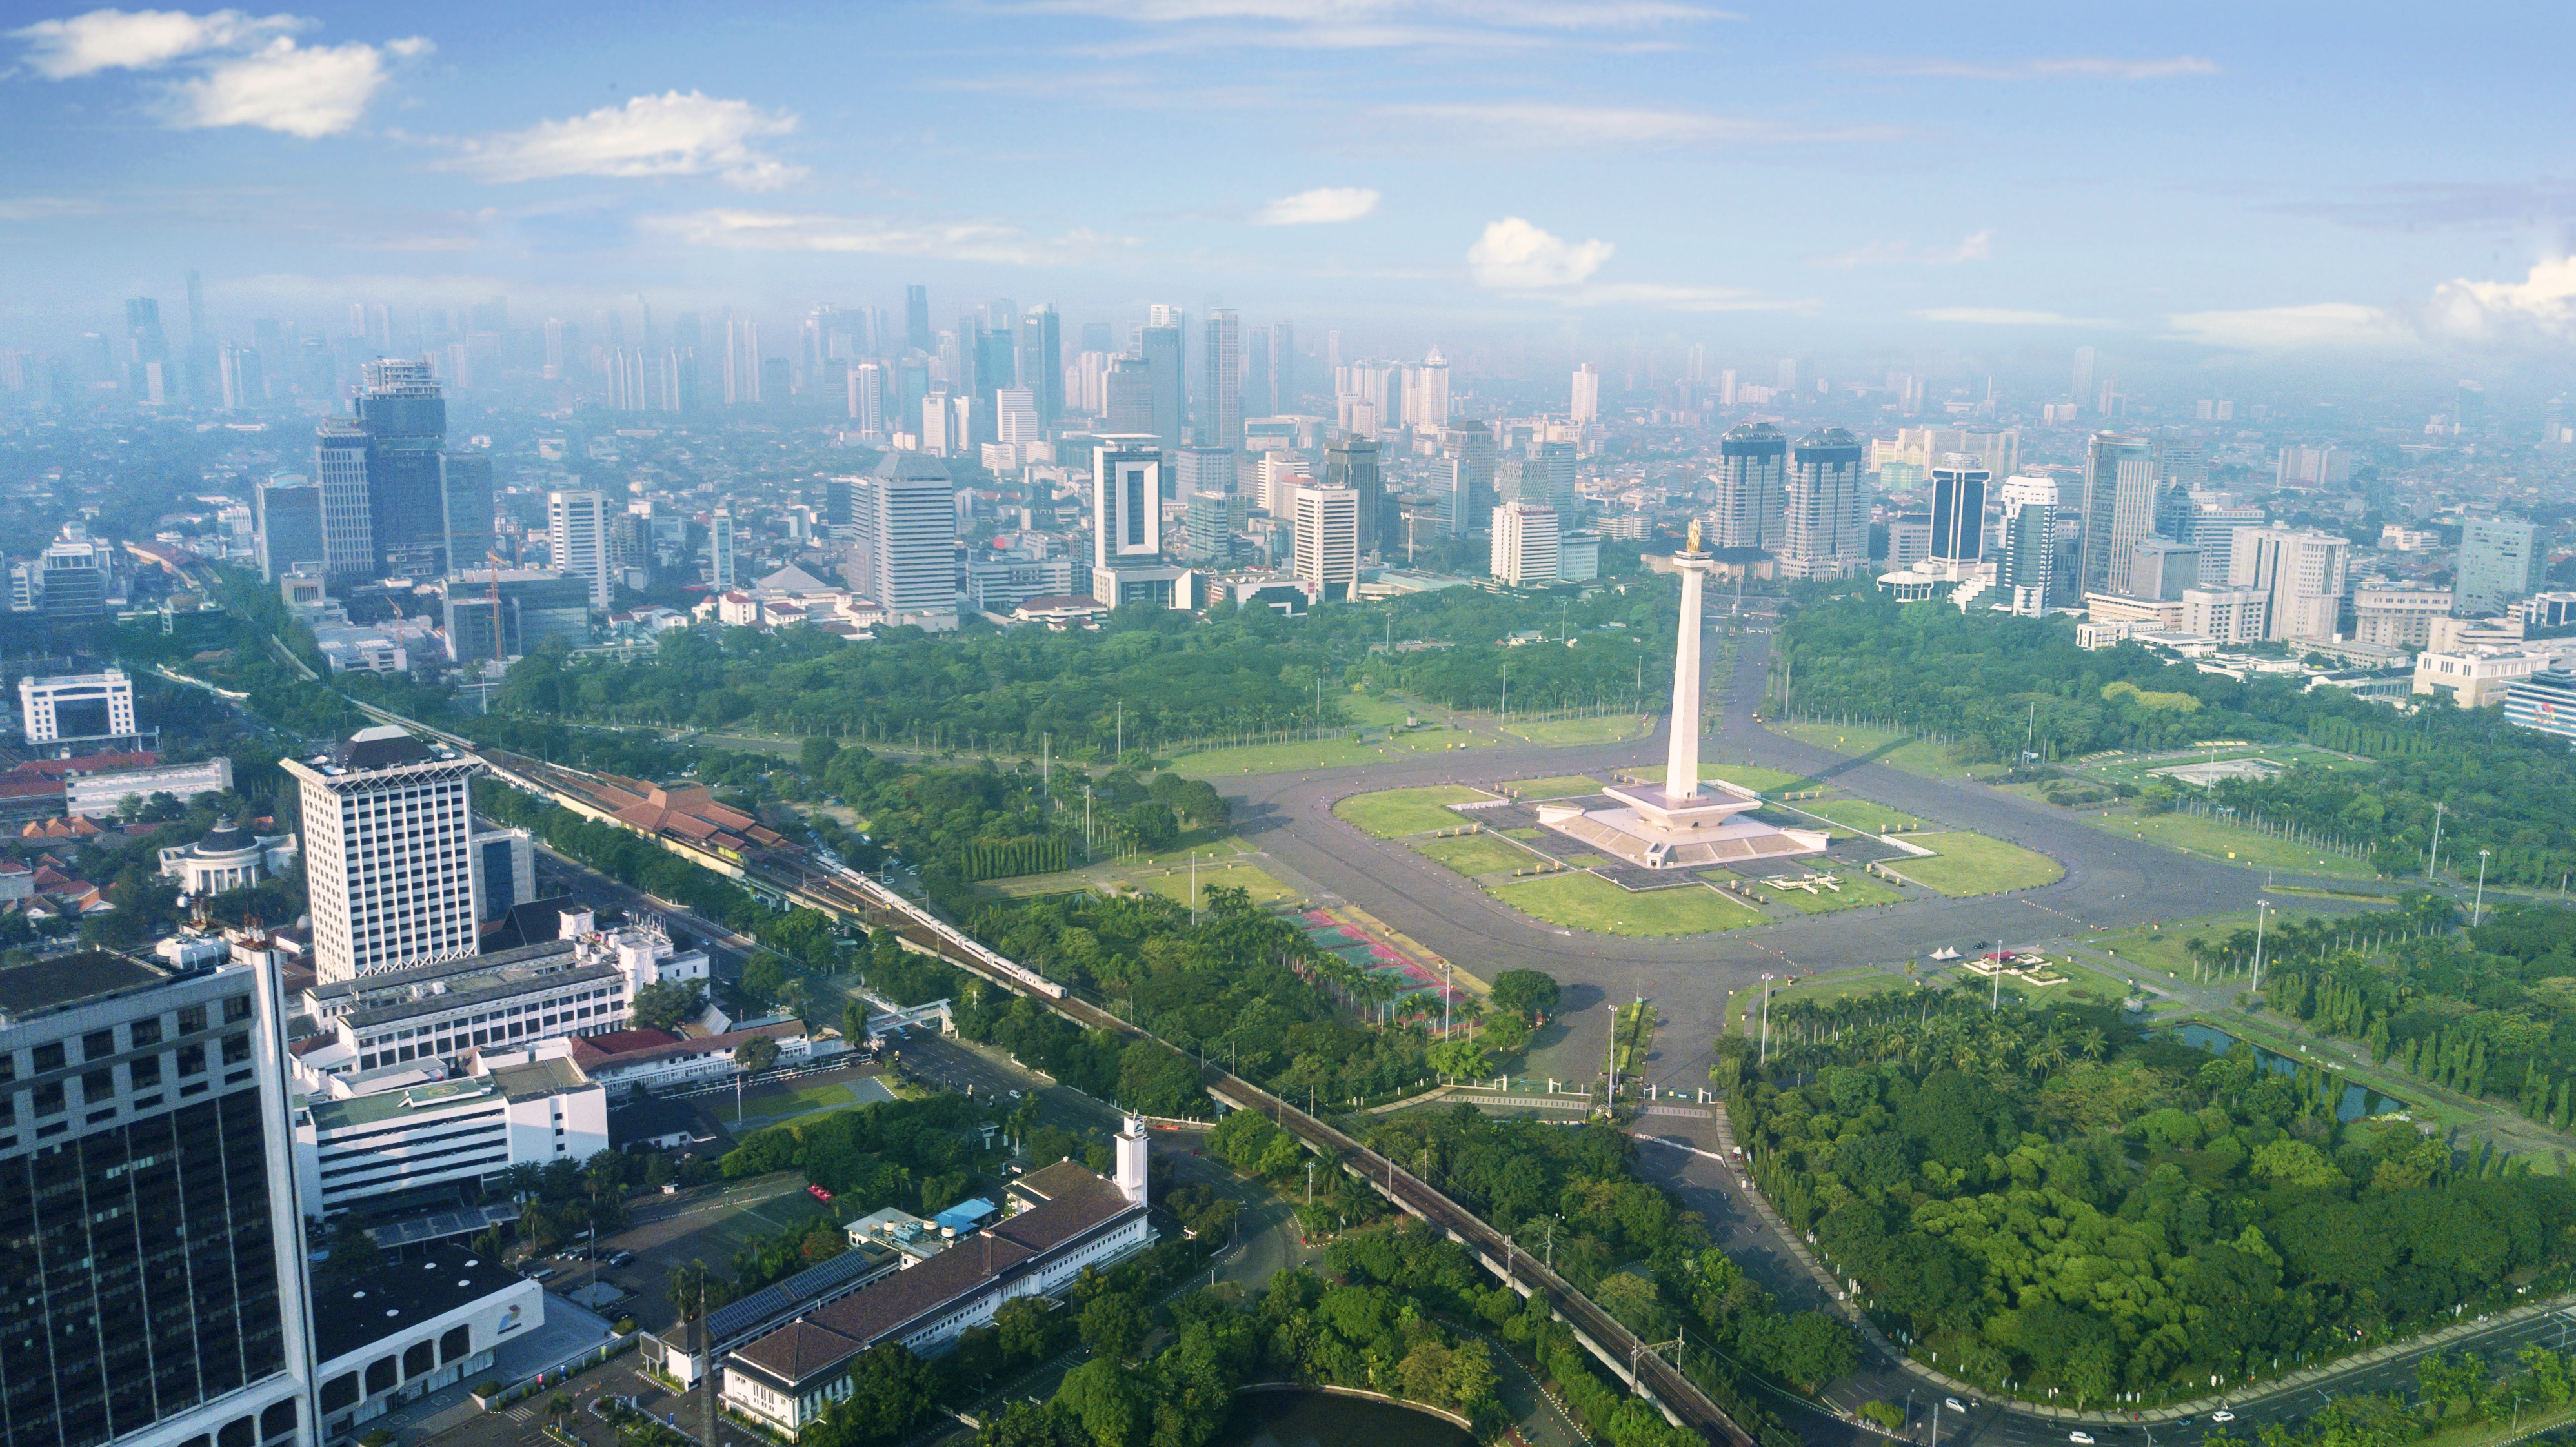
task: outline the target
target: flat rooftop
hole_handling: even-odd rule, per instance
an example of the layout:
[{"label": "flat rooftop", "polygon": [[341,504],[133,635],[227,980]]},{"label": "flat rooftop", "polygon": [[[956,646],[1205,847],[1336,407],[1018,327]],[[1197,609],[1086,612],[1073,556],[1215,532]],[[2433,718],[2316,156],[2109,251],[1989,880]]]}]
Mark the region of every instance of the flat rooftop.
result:
[{"label": "flat rooftop", "polygon": [[384,1265],[349,1284],[327,1291],[316,1289],[312,1300],[314,1341],[335,1360],[392,1335],[413,1328],[474,1301],[527,1282],[496,1259],[478,1258],[460,1245],[430,1247],[423,1259]]},{"label": "flat rooftop", "polygon": [[84,950],[0,969],[0,1020],[14,1020],[55,1010],[67,1008],[173,978],[172,972],[129,956],[105,950]]}]

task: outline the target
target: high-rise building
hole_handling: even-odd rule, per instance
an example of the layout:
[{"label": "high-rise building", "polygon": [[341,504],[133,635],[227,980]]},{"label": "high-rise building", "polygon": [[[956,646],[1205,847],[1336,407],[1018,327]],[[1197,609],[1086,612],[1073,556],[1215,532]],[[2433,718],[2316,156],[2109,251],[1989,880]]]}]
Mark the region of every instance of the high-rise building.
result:
[{"label": "high-rise building", "polygon": [[108,619],[107,594],[112,551],[108,545],[77,535],[58,539],[47,546],[38,560],[41,579],[39,610],[48,623],[79,628]]},{"label": "high-rise building", "polygon": [[1194,489],[1183,494],[1185,555],[1195,562],[1223,565],[1231,561],[1233,548],[1230,515],[1233,499],[1228,493]]},{"label": "high-rise building", "polygon": [[286,572],[301,567],[314,572],[325,571],[322,491],[299,474],[279,474],[253,489],[255,544],[262,579],[274,583]]},{"label": "high-rise building", "polygon": [[1103,431],[1111,435],[1160,435],[1155,423],[1156,393],[1152,366],[1142,359],[1122,356],[1111,359],[1103,380]]},{"label": "high-rise building", "polygon": [[2149,537],[2132,546],[2128,583],[2123,591],[2127,597],[2157,601],[2179,601],[2187,589],[2200,587],[2201,550],[2195,546],[2159,537]]},{"label": "high-rise building", "polygon": [[2350,540],[2338,534],[2282,526],[2237,528],[2233,533],[2228,583],[2231,588],[2256,590],[2267,597],[2266,639],[2330,641],[2336,634],[2346,590]]},{"label": "high-rise building", "polygon": [[1862,485],[1867,445],[1843,428],[1820,429],[1798,440],[1792,452],[1783,489],[1785,508],[1777,554],[1782,574],[1803,578],[1843,577],[1867,561],[1867,512]]},{"label": "high-rise building", "polygon": [[1178,450],[1170,460],[1175,464],[1176,494],[1185,499],[1201,492],[1230,497],[1237,489],[1238,453],[1230,449],[1209,445],[1193,445]]},{"label": "high-rise building", "polygon": [[1187,414],[1182,357],[1183,337],[1178,325],[1155,325],[1144,326],[1139,333],[1139,354],[1147,372],[1151,403],[1151,430],[1165,450],[1177,449],[1182,443],[1183,423]]},{"label": "high-rise building", "polygon": [[1166,454],[1151,433],[1101,436],[1094,444],[1092,487],[1092,596],[1113,607],[1142,602],[1168,607],[1187,602],[1176,591],[1185,571],[1172,564],[1167,554],[1178,554],[1184,541],[1166,507]]},{"label": "high-rise building", "polygon": [[306,1413],[313,1353],[303,1264],[307,1248],[293,1190],[282,1005],[266,968],[235,963],[185,970],[92,948],[0,969],[0,1068],[13,1082],[14,1112],[0,1120],[0,1240],[8,1241],[12,1286],[0,1300],[0,1416],[8,1443],[63,1447],[220,1443],[233,1447],[289,1447],[319,1440]]},{"label": "high-rise building", "polygon": [[1966,457],[1954,455],[1942,459],[1931,468],[1934,496],[1930,558],[1970,563],[1983,558],[1985,501],[1992,474]]},{"label": "high-rise building", "polygon": [[885,413],[886,385],[886,368],[874,361],[857,364],[850,369],[846,383],[846,408],[848,416],[863,434],[882,434],[887,431]]},{"label": "high-rise building", "polygon": [[321,495],[325,569],[333,577],[360,578],[375,576],[378,555],[374,546],[369,505],[369,436],[364,426],[356,419],[326,418],[317,425],[313,476]]},{"label": "high-rise building", "polygon": [[484,452],[443,452],[439,459],[445,571],[455,573],[487,565],[500,543],[495,527],[495,506],[490,457]]},{"label": "high-rise building", "polygon": [[734,520],[728,509],[719,507],[711,513],[709,527],[710,569],[709,584],[717,592],[735,587],[735,553]]},{"label": "high-rise building", "polygon": [[995,394],[996,442],[1015,446],[1044,440],[1046,432],[1040,413],[1036,389],[1024,386],[1000,388]]},{"label": "high-rise building", "polygon": [[2546,579],[2548,548],[2538,526],[2525,520],[2494,518],[2465,519],[2457,555],[2452,610],[2467,617],[2503,612],[2513,603],[2540,590]]},{"label": "high-rise building", "polygon": [[585,581],[594,607],[606,609],[613,599],[611,560],[607,532],[607,500],[604,494],[594,490],[561,490],[548,494],[548,533],[550,564],[554,569]]},{"label": "high-rise building", "polygon": [[1316,585],[1321,601],[1347,600],[1357,579],[1358,561],[1364,551],[1359,534],[1368,509],[1358,492],[1349,486],[1330,485],[1296,488],[1294,500],[1293,569],[1296,578]]},{"label": "high-rise building", "polygon": [[2112,592],[2127,579],[2127,550],[2148,534],[2152,525],[2156,491],[2151,452],[2145,439],[2104,432],[2089,439],[2081,512],[2082,543],[2080,576],[2075,584],[2080,592]]},{"label": "high-rise building", "polygon": [[1375,556],[1380,552],[1383,539],[1391,532],[1377,442],[1371,439],[1346,435],[1334,439],[1327,447],[1323,483],[1328,488],[1348,488],[1354,495],[1357,512],[1357,545],[1359,557]]},{"label": "high-rise building", "polygon": [[1711,515],[1714,534],[1704,541],[1713,549],[1748,547],[1776,549],[1781,543],[1781,511],[1789,442],[1785,435],[1769,422],[1753,422],[1730,429],[1721,440],[1720,467],[1712,479],[1718,499]]},{"label": "high-rise building", "polygon": [[428,362],[379,358],[362,364],[357,416],[368,437],[367,484],[370,535],[379,569],[435,577],[446,572],[446,519],[440,475],[440,453],[445,446],[446,408],[439,383]]},{"label": "high-rise building", "polygon": [[1295,355],[1293,323],[1283,320],[1273,324],[1270,330],[1270,379],[1273,396],[1273,411],[1282,413],[1294,411],[1301,400]]},{"label": "high-rise building", "polygon": [[238,411],[252,409],[265,398],[261,353],[253,348],[227,344],[220,349],[217,365],[221,404],[227,410]]},{"label": "high-rise building", "polygon": [[936,346],[930,323],[929,303],[926,286],[914,284],[906,288],[906,346],[909,350],[928,353]]},{"label": "high-rise building", "polygon": [[1510,501],[1496,506],[1490,516],[1489,572],[1498,581],[1513,587],[1551,586],[1559,581],[1561,519],[1558,513],[1538,502]]},{"label": "high-rise building", "polygon": [[1239,314],[1231,308],[1220,308],[1210,311],[1205,320],[1205,343],[1201,360],[1204,372],[1198,440],[1205,444],[1239,449],[1242,445],[1241,346]]},{"label": "high-rise building", "polygon": [[1018,384],[1030,390],[1040,425],[1051,424],[1065,412],[1064,370],[1059,315],[1052,304],[1041,303],[1029,309],[1022,321],[1019,337]]},{"label": "high-rise building", "polygon": [[1533,443],[1528,454],[1539,476],[1546,504],[1570,519],[1578,506],[1576,444],[1565,440],[1547,440]]},{"label": "high-rise building", "polygon": [[875,597],[892,622],[942,630],[956,627],[958,615],[955,545],[957,533],[956,486],[944,463],[922,454],[897,451],[884,455],[874,472],[872,494],[876,514],[869,530],[874,551],[871,571]]},{"label": "high-rise building", "polygon": [[362,729],[324,754],[280,763],[300,784],[315,971],[326,985],[422,962],[467,956],[477,953],[479,907],[470,852],[471,779],[483,769],[482,763],[389,726]]},{"label": "high-rise building", "polygon": [[2205,447],[2201,439],[2179,427],[2166,426],[2155,429],[2151,438],[2153,470],[2159,487],[2164,489],[2181,488],[2185,493],[2206,488],[2208,480]]},{"label": "high-rise building", "polygon": [[1577,365],[1572,375],[1569,415],[1578,424],[1596,421],[1599,416],[1599,374],[1591,363]]},{"label": "high-rise building", "polygon": [[167,348],[160,320],[157,298],[133,298],[126,301],[127,334],[125,384],[128,401],[159,402],[167,359]]},{"label": "high-rise building", "polygon": [[2071,387],[2074,403],[2079,410],[2092,408],[2095,404],[2096,351],[2092,346],[2085,346],[2075,349],[2072,366]]},{"label": "high-rise building", "polygon": [[1477,518],[1489,516],[1494,502],[1495,445],[1491,428],[1482,421],[1454,420],[1444,430],[1442,444],[1447,473],[1442,515],[1445,532],[1451,536],[1464,536]]},{"label": "high-rise building", "polygon": [[2002,516],[1999,536],[1998,585],[2009,592],[2013,612],[2025,616],[2041,616],[2049,606],[2054,585],[2057,550],[2056,519],[2059,495],[2055,478],[2046,476],[2015,476],[2007,479],[2001,493]]},{"label": "high-rise building", "polygon": [[216,398],[218,363],[216,342],[207,321],[200,274],[192,269],[186,276],[189,331],[186,374],[186,398],[189,406],[201,408],[211,405]]}]

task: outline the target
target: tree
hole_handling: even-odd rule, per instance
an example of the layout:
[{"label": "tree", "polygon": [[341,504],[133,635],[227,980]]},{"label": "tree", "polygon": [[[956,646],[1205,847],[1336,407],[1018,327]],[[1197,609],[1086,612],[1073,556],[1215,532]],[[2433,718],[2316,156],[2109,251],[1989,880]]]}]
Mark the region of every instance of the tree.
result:
[{"label": "tree", "polygon": [[1150,1328],[1150,1319],[1133,1298],[1118,1292],[1107,1292],[1095,1298],[1081,1310],[1078,1328],[1080,1340],[1094,1356],[1108,1362],[1121,1363],[1133,1359],[1141,1348]]},{"label": "tree", "polygon": [[1552,976],[1536,970],[1514,969],[1501,972],[1494,978],[1489,999],[1496,1008],[1513,1012],[1534,1024],[1555,1010],[1560,996],[1560,986]]},{"label": "tree", "polygon": [[656,981],[636,991],[630,1006],[630,1018],[637,1027],[671,1031],[687,1020],[695,1018],[704,1008],[704,997],[700,987],[692,983]]},{"label": "tree", "polygon": [[1102,1358],[1080,1364],[1065,1375],[1054,1402],[1072,1413],[1089,1435],[1094,1447],[1129,1447],[1143,1439],[1141,1394],[1133,1379],[1115,1362]]},{"label": "tree", "polygon": [[779,1047],[775,1039],[765,1035],[755,1035],[739,1044],[733,1053],[733,1061],[743,1072],[756,1073],[769,1069],[779,1058]]}]

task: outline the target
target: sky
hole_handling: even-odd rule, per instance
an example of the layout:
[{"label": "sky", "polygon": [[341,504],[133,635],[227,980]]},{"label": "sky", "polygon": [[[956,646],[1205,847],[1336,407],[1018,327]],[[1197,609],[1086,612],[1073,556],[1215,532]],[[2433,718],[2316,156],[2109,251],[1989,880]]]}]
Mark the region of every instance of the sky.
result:
[{"label": "sky", "polygon": [[1393,351],[1458,339],[1521,338],[1581,350],[1640,333],[1745,348],[2164,348],[2217,356],[2463,355],[2548,371],[2576,334],[2576,180],[2569,177],[2568,12],[2541,5],[2428,14],[2410,7],[1801,5],[1649,0],[875,0],[864,4],[454,3],[434,7],[297,3],[282,11],[87,11],[0,0],[1,346],[110,323],[121,297],[157,294],[172,315],[192,267],[227,333],[256,315],[319,318],[358,300],[446,306],[506,293],[516,318],[634,303],[792,314],[819,300],[900,308],[906,283],[930,285],[936,322],[989,298],[1055,302],[1071,321],[1132,316],[1149,303],[1222,304]]}]

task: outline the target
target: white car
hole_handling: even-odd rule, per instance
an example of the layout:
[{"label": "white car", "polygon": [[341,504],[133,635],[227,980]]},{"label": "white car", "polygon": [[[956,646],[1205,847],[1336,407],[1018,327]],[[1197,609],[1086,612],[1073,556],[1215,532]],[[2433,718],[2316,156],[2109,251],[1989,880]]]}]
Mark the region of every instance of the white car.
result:
[{"label": "white car", "polygon": [[2079,1430],[2070,1432],[2068,1440],[2072,1443],[2079,1444],[2079,1447],[2091,1447],[2095,1440],[2089,1433]]},{"label": "white car", "polygon": [[2233,1421],[2236,1417],[2233,1412],[2222,1408],[2210,1414],[2210,1421],[2222,1423]]},{"label": "white car", "polygon": [[1943,1406],[1952,1411],[1963,1412],[1968,1409],[1958,1397],[1949,1397],[1944,1399]]}]

